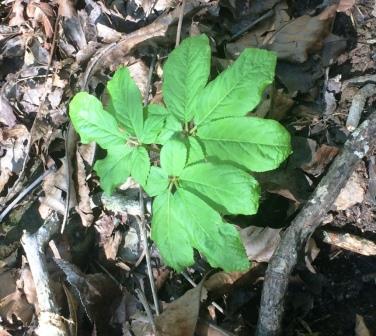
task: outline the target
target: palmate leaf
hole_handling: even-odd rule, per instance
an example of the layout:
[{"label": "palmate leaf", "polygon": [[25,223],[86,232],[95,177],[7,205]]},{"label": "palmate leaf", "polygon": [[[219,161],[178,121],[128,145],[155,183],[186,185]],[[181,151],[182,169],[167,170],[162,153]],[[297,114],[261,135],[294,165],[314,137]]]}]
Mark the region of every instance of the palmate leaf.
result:
[{"label": "palmate leaf", "polygon": [[162,148],[160,154],[160,161],[162,169],[170,176],[179,176],[186,164],[187,158],[187,148],[183,141],[175,138],[171,138]]},{"label": "palmate leaf", "polygon": [[145,190],[149,196],[153,197],[161,194],[168,189],[169,179],[167,174],[162,168],[158,167],[152,166],[145,186]]},{"label": "palmate leaf", "polygon": [[163,97],[169,112],[173,114],[180,122],[187,122],[191,120],[193,116],[193,109],[196,96],[206,85],[210,71],[210,61],[211,53],[207,35],[200,35],[185,39],[178,48],[171,52],[164,66]]},{"label": "palmate leaf", "polygon": [[69,104],[69,113],[73,126],[80,135],[82,143],[87,144],[93,141],[97,142],[102,148],[106,149],[110,147],[120,145],[125,143],[127,138],[127,134],[119,130],[117,123],[113,116],[104,110],[100,101],[95,97],[85,92],[78,92]]},{"label": "palmate leaf", "polygon": [[139,89],[130,74],[128,69],[123,67],[117,70],[111,80],[107,84],[107,88],[110,98],[109,109],[119,123],[132,135],[138,138],[141,138],[143,127],[143,110],[141,94]]},{"label": "palmate leaf", "polygon": [[198,196],[204,200],[217,210],[223,213],[232,214],[238,214],[251,215],[257,212],[259,202],[260,190],[258,183],[254,178],[244,171],[231,165],[208,162],[199,163],[186,167],[181,174],[179,180],[180,186]]},{"label": "palmate leaf", "polygon": [[144,127],[140,139],[139,139],[141,143],[148,144],[156,143],[157,139],[159,135],[163,129],[168,112],[164,106],[155,104],[150,104],[147,108],[147,117],[144,122]]},{"label": "palmate leaf", "polygon": [[130,176],[131,170],[131,164],[132,154],[133,148],[132,148],[124,144],[117,146],[111,147],[108,151],[107,155],[103,160],[98,160],[95,164],[94,169],[100,178],[101,187],[107,194],[111,194],[116,186],[117,186],[124,182]]},{"label": "palmate leaf", "polygon": [[168,191],[156,197],[153,206],[152,232],[151,237],[156,243],[165,262],[176,270],[180,271],[193,264],[193,248],[195,248],[206,257],[211,266],[216,267],[220,267],[227,271],[243,271],[249,268],[249,262],[237,231],[235,227],[223,222],[219,214],[198,197],[186,190],[180,188],[173,194]]},{"label": "palmate leaf", "polygon": [[187,138],[188,156],[187,165],[188,165],[202,161],[205,159],[205,155],[203,147],[198,140],[197,137],[190,136]]},{"label": "palmate leaf", "polygon": [[244,50],[233,64],[219,75],[204,88],[199,94],[196,101],[194,120],[196,125],[200,125],[216,119],[227,117],[242,116],[254,109],[258,104],[267,85],[273,82],[276,63],[276,55],[272,52],[260,49],[251,49],[249,48]]},{"label": "palmate leaf", "polygon": [[231,161],[245,168],[255,172],[261,172],[275,169],[291,154],[290,135],[286,129],[276,121],[254,117],[235,117],[216,120],[199,127],[197,133],[204,145],[207,156],[213,156],[221,160]]},{"label": "palmate leaf", "polygon": [[142,147],[133,147],[123,144],[123,145],[111,147],[107,150],[107,155],[104,159],[96,161],[94,168],[100,178],[101,187],[107,194],[111,194],[116,187],[125,182],[128,177],[131,176],[139,183],[143,186],[146,184],[146,180],[150,169],[150,161],[146,149]]}]

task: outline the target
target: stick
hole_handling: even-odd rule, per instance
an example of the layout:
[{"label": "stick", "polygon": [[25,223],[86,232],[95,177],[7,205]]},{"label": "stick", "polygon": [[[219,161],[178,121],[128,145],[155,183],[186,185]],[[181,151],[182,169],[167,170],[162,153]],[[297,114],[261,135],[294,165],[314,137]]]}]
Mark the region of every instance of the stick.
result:
[{"label": "stick", "polygon": [[262,294],[259,317],[256,333],[257,336],[270,336],[279,335],[281,331],[281,324],[284,308],[284,300],[285,294],[288,284],[289,275],[292,271],[297,261],[299,253],[303,251],[305,243],[311,235],[320,225],[321,221],[329,210],[343,187],[354,170],[357,164],[372,148],[376,143],[376,112],[373,112],[369,118],[355,131],[345,144],[342,152],[334,161],[325,177],[321,181],[307,203],[293,221],[285,233],[278,247],[269,263],[264,283]]},{"label": "stick", "polygon": [[182,0],[182,2],[179,15],[177,30],[175,46],[175,48],[179,46],[180,42],[181,34],[182,24],[184,15],[184,11],[186,0]]},{"label": "stick", "polygon": [[66,321],[62,315],[60,315],[60,310],[54,293],[52,289],[50,280],[48,275],[48,271],[46,259],[44,252],[44,248],[54,234],[58,233],[59,223],[59,219],[56,214],[46,220],[46,221],[38,230],[38,231],[32,234],[26,231],[24,231],[21,241],[23,247],[29,264],[35,286],[38,301],[40,309],[40,313],[38,317],[39,324],[37,329],[36,334],[41,336],[45,335],[54,336],[67,336],[68,333]]}]

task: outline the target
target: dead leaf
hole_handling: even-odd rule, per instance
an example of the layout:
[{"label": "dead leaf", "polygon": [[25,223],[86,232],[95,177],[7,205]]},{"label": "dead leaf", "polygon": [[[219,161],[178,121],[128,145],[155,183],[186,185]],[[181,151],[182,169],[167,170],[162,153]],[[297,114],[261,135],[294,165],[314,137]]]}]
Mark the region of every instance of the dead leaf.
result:
[{"label": "dead leaf", "polygon": [[59,268],[65,273],[67,282],[72,286],[74,294],[87,315],[90,321],[95,324],[99,334],[104,334],[110,320],[121,298],[121,292],[119,288],[112,279],[105,275],[100,273],[90,274],[85,274],[76,266],[62,259],[54,259]]},{"label": "dead leaf", "polygon": [[321,49],[322,45],[322,41],[329,33],[330,23],[336,12],[337,6],[333,5],[325,9],[322,13],[317,16],[312,17],[305,15],[292,20],[288,23],[281,27],[277,27],[275,34],[268,43],[267,48],[276,52],[279,59],[283,59],[291,62],[304,63],[308,58],[308,53]]},{"label": "dead leaf", "polygon": [[39,23],[43,26],[45,33],[48,38],[51,38],[53,35],[53,28],[51,23],[50,20],[54,15],[53,9],[52,8],[50,4],[42,2],[31,1],[27,6],[26,11],[27,15],[31,18],[33,18],[33,25],[36,26],[38,22]]},{"label": "dead leaf", "polygon": [[247,273],[245,272],[230,272],[232,273],[222,271],[214,274],[207,279],[204,284],[205,288],[210,292],[210,291],[214,291],[218,289],[222,289],[225,286],[229,286],[233,284],[245,274]]},{"label": "dead leaf", "polygon": [[354,172],[351,176],[342,190],[334,203],[334,208],[337,210],[345,210],[349,208],[358,203],[362,203],[364,199],[365,192],[361,185],[362,183],[360,178],[357,172]]},{"label": "dead leaf", "polygon": [[246,249],[246,252],[249,259],[259,262],[268,262],[275,250],[279,243],[280,239],[280,233],[281,229],[266,228],[260,227],[250,226],[240,231],[241,238]]},{"label": "dead leaf", "polygon": [[41,203],[38,210],[42,218],[45,219],[47,218],[51,210],[52,209],[59,212],[60,214],[64,214],[65,207],[65,203],[63,199],[63,192],[66,192],[67,188],[66,167],[66,161],[62,160],[63,164],[57,171],[50,174],[44,179],[42,186],[45,195],[39,199]]},{"label": "dead leaf", "polygon": [[195,330],[201,301],[206,300],[207,292],[203,284],[205,280],[203,280],[194,288],[188,291],[181,297],[166,306],[166,308],[160,316],[157,316],[155,321],[157,330],[157,336],[192,336]]},{"label": "dead leaf", "polygon": [[86,180],[85,161],[92,165],[94,159],[94,155],[96,146],[94,142],[90,144],[84,145],[83,144],[77,149],[76,153],[77,173],[76,177],[77,177],[78,192],[78,196],[79,200],[76,210],[80,216],[83,226],[88,227],[92,225],[94,218],[93,212],[91,207],[90,198],[90,190]]},{"label": "dead leaf", "polygon": [[5,186],[8,182],[9,178],[14,174],[18,174],[22,169],[24,159],[26,155],[27,145],[28,140],[29,142],[29,133],[27,129],[24,125],[17,125],[10,129],[0,129],[0,147],[1,151],[0,166],[0,188],[1,192]]},{"label": "dead leaf", "polygon": [[8,126],[9,127],[14,127],[16,122],[16,118],[13,112],[13,110],[8,101],[3,95],[0,95],[0,112],[1,110],[0,117],[0,122]]},{"label": "dead leaf", "polygon": [[338,4],[337,12],[344,12],[350,9],[354,6],[355,2],[355,0],[340,0]]},{"label": "dead leaf", "polygon": [[11,14],[13,16],[10,20],[9,22],[9,26],[19,26],[25,22],[24,16],[23,14],[24,10],[24,6],[22,0],[15,0],[15,2],[13,4]]},{"label": "dead leaf", "polygon": [[123,238],[121,231],[115,231],[116,225],[115,227],[115,222],[118,220],[112,216],[103,215],[100,219],[96,221],[94,226],[96,230],[99,234],[99,246],[103,249],[105,256],[108,260],[114,260],[116,259],[119,247]]},{"label": "dead leaf", "polygon": [[364,318],[360,315],[356,314],[355,329],[355,336],[371,336],[371,334],[365,323]]}]

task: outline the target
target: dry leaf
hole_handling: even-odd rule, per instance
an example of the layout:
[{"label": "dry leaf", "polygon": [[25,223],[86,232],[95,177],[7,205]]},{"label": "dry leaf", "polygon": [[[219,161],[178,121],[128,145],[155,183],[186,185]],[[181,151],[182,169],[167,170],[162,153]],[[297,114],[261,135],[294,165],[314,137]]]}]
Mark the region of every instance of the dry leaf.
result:
[{"label": "dry leaf", "polygon": [[155,321],[157,330],[157,336],[192,336],[195,330],[199,312],[200,304],[202,300],[206,299],[207,292],[203,284],[204,279],[198,286],[188,291],[181,297],[169,304],[161,315],[156,317]]},{"label": "dry leaf", "polygon": [[24,6],[22,2],[22,0],[15,0],[15,1],[12,7],[11,15],[13,15],[9,22],[9,26],[19,26],[25,22],[24,15],[23,17]]},{"label": "dry leaf", "polygon": [[53,28],[51,23],[50,20],[54,15],[54,13],[52,8],[48,3],[32,1],[27,5],[26,14],[31,18],[33,18],[33,23],[35,27],[37,23],[43,24],[42,25],[44,29],[44,30],[47,37],[50,38],[53,36]]},{"label": "dry leaf", "polygon": [[361,185],[361,180],[356,171],[350,177],[345,186],[341,191],[339,195],[334,203],[335,210],[345,210],[349,208],[358,203],[362,203],[364,199],[365,192]]},{"label": "dry leaf", "polygon": [[250,226],[240,231],[241,238],[246,249],[246,252],[249,259],[259,262],[268,262],[275,250],[279,243],[280,239],[280,233],[281,229],[266,228],[260,227]]},{"label": "dry leaf", "polygon": [[355,331],[355,336],[371,336],[371,334],[366,325],[364,321],[364,318],[360,315],[356,314]]},{"label": "dry leaf", "polygon": [[9,127],[14,127],[16,122],[16,118],[13,112],[13,110],[8,101],[3,95],[0,95],[0,112],[1,110],[0,117],[0,123],[2,123],[8,126]]},{"label": "dry leaf", "polygon": [[338,4],[337,12],[344,12],[350,9],[354,6],[355,2],[355,0],[340,0]]},{"label": "dry leaf", "polygon": [[311,17],[306,15],[296,18],[278,29],[275,33],[268,45],[268,49],[274,51],[278,54],[278,58],[293,62],[302,63],[306,61],[308,57],[308,53],[317,50],[321,49],[323,40],[329,33],[330,23],[336,12],[336,5],[326,8],[319,16]]},{"label": "dry leaf", "polygon": [[243,276],[247,272],[232,272],[230,273],[222,271],[214,274],[207,279],[204,284],[205,288],[210,292],[210,291],[214,291],[218,289],[222,289],[224,286],[228,286],[233,284],[234,283]]}]

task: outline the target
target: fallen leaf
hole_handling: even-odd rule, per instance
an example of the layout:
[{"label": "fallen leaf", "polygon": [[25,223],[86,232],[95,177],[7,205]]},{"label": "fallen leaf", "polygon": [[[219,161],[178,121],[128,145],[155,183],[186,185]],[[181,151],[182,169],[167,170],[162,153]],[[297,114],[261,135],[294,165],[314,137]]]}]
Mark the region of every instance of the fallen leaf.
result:
[{"label": "fallen leaf", "polygon": [[281,229],[266,228],[253,226],[250,226],[246,228],[241,230],[240,233],[241,238],[246,249],[246,252],[249,259],[259,262],[268,262],[275,250],[279,243],[280,239],[280,233]]},{"label": "fallen leaf", "polygon": [[362,203],[364,199],[365,192],[361,185],[361,180],[356,171],[350,177],[345,186],[341,191],[339,195],[334,203],[334,208],[337,210],[345,210],[353,206],[358,203]]},{"label": "fallen leaf", "polygon": [[195,330],[201,301],[206,300],[207,292],[204,286],[203,288],[204,279],[194,288],[188,291],[181,297],[166,306],[166,308],[160,316],[157,316],[155,321],[157,332],[157,336],[192,336]]},{"label": "fallen leaf", "polygon": [[355,0],[340,0],[338,4],[337,12],[344,12],[350,9],[354,6],[355,2]]},{"label": "fallen leaf", "polygon": [[0,122],[8,126],[9,127],[14,127],[16,122],[16,118],[13,112],[13,110],[8,101],[3,95],[0,95],[0,112],[1,110],[0,117]]},{"label": "fallen leaf", "polygon": [[44,29],[44,30],[47,37],[50,38],[53,36],[53,28],[51,23],[50,20],[54,15],[53,9],[52,8],[50,4],[42,2],[31,1],[27,6],[26,11],[27,15],[31,18],[33,18],[33,23],[35,27],[37,23],[43,24],[42,25]]},{"label": "fallen leaf", "polygon": [[302,63],[306,61],[310,52],[321,49],[322,45],[322,41],[329,33],[331,21],[336,12],[337,6],[333,5],[326,8],[323,12],[318,15],[313,17],[305,15],[292,20],[283,26],[277,28],[275,33],[272,38],[268,43],[267,48],[276,52],[279,59],[283,59],[292,62]]},{"label": "fallen leaf", "polygon": [[210,292],[210,291],[214,291],[218,289],[222,289],[224,286],[228,286],[233,284],[234,283],[243,276],[246,272],[230,272],[232,273],[222,271],[214,274],[207,279],[204,284],[205,288]]},{"label": "fallen leaf", "polygon": [[355,336],[371,336],[371,334],[365,323],[364,318],[360,315],[356,314],[355,329]]},{"label": "fallen leaf", "polygon": [[25,20],[23,14],[24,8],[23,1],[21,0],[15,0],[15,1],[13,4],[11,12],[12,17],[9,22],[9,26],[19,26],[25,22]]},{"label": "fallen leaf", "polygon": [[123,238],[123,234],[119,231],[115,231],[116,225],[115,227],[115,222],[118,220],[112,216],[103,215],[96,221],[94,226],[96,230],[99,234],[99,246],[103,249],[105,256],[107,260],[115,260],[118,252],[119,247]]}]

